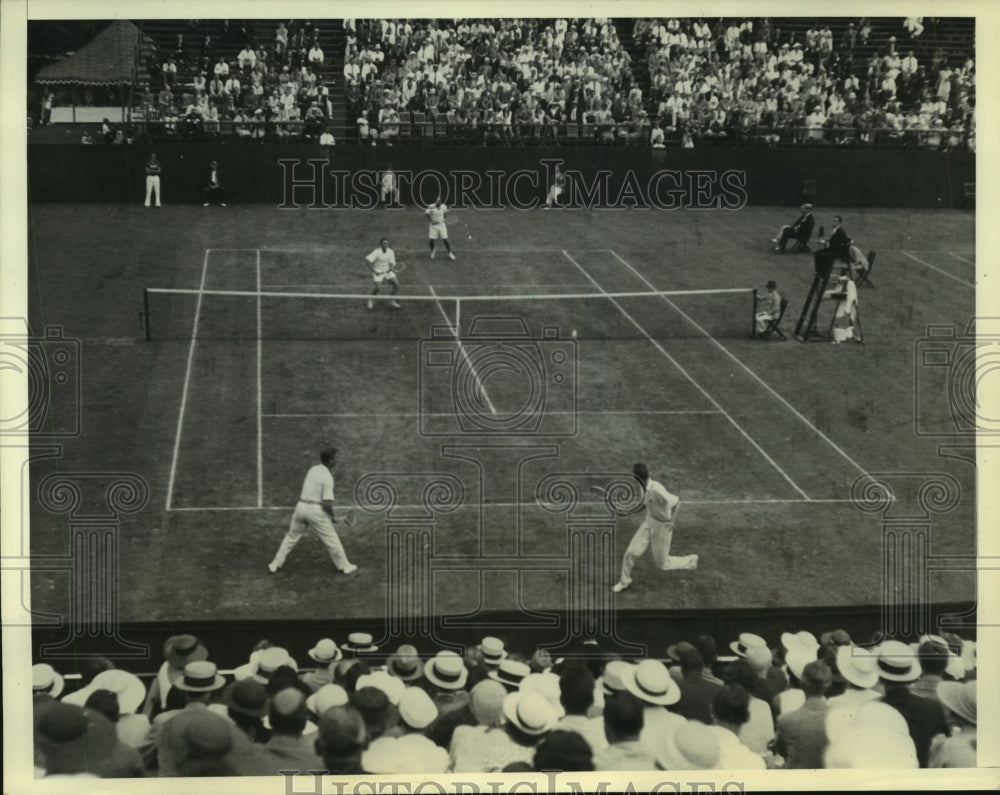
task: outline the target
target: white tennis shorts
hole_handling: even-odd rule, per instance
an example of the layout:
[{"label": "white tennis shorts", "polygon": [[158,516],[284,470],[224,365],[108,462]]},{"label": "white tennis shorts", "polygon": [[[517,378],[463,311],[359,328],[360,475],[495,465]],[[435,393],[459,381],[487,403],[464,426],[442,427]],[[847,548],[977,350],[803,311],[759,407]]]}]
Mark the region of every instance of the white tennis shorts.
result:
[{"label": "white tennis shorts", "polygon": [[431,240],[437,240],[439,239],[444,240],[448,239],[447,223],[442,222],[440,223],[430,223],[428,237]]},{"label": "white tennis shorts", "polygon": [[386,272],[380,273],[373,273],[373,279],[376,284],[379,284],[385,281],[392,281],[396,280],[396,275],[394,271],[391,270]]}]

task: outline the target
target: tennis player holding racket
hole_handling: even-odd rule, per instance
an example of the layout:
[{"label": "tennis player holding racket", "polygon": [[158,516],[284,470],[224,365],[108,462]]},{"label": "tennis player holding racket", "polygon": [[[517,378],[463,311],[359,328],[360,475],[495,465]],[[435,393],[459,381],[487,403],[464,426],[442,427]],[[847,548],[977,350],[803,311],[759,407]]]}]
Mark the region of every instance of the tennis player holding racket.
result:
[{"label": "tennis player holding racket", "polygon": [[[397,264],[394,251],[389,247],[387,238],[381,238],[379,247],[366,256],[366,261],[372,273],[374,284],[372,295],[380,295],[381,285],[385,283],[389,285],[392,295],[397,295],[399,288],[396,273],[403,270],[402,263]],[[389,305],[394,308],[401,308],[401,304],[394,300],[390,300]],[[368,299],[366,307],[370,310],[374,308],[374,299]]]},{"label": "tennis player holding racket", "polygon": [[698,564],[698,555],[670,556],[670,552],[674,523],[680,502],[679,497],[670,493],[661,483],[650,478],[648,468],[643,462],[633,465],[633,474],[642,486],[644,491],[643,505],[646,509],[646,516],[630,542],[623,559],[620,581],[613,586],[613,591],[617,593],[629,587],[632,581],[631,573],[635,563],[651,546],[655,565],[662,570],[685,569],[696,569]]},{"label": "tennis player holding racket", "polygon": [[[331,446],[320,452],[320,463],[311,467],[304,480],[299,499],[294,511],[289,528],[272,562],[268,564],[268,571],[273,574],[280,570],[290,552],[307,531],[311,530],[326,547],[336,568],[344,574],[351,574],[359,568],[348,560],[345,550],[334,527],[336,520],[333,509],[334,495],[334,481],[333,472],[337,450]],[[349,510],[344,518],[345,524],[353,526],[353,511]]]}]

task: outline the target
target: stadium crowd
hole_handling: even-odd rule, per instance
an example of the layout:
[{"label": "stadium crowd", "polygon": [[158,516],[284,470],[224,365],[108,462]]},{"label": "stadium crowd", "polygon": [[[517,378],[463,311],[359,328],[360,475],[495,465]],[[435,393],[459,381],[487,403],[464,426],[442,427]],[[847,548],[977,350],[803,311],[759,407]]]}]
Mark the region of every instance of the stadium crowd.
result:
[{"label": "stadium crowd", "polygon": [[[411,645],[379,650],[368,633],[350,633],[343,643],[319,638],[307,652],[312,663],[302,669],[287,650],[261,640],[235,671],[220,673],[206,645],[193,635],[175,635],[164,643],[162,664],[149,683],[101,658],[82,660],[72,678],[41,662],[33,667],[35,768],[37,776],[203,776],[276,775],[280,770],[327,771],[333,774],[413,774],[536,771],[971,767],[976,765],[976,643],[951,634],[924,636],[911,645],[887,639],[875,646],[857,646],[843,629],[816,636],[806,631],[784,632],[773,646],[753,633],[740,633],[720,658],[715,640],[707,635],[667,645],[663,659],[625,660],[588,640],[574,654],[555,659],[542,647],[527,655],[508,648],[503,638],[486,637],[460,654],[446,649],[422,655]],[[80,685],[66,692],[70,677]]]},{"label": "stadium crowd", "polygon": [[[237,138],[251,140],[309,140],[329,144],[332,140],[322,140],[332,114],[329,86],[324,84],[322,68],[325,60],[319,27],[280,21],[273,31],[261,31],[250,21],[241,26],[224,25],[217,41],[209,34],[197,38],[178,34],[175,48],[162,60],[150,56],[147,65],[148,80],[141,86],[141,103],[144,120],[168,135],[199,139],[217,136],[225,123]],[[228,59],[219,49],[230,52],[242,45],[235,58]],[[271,35],[269,47],[263,43]]]}]

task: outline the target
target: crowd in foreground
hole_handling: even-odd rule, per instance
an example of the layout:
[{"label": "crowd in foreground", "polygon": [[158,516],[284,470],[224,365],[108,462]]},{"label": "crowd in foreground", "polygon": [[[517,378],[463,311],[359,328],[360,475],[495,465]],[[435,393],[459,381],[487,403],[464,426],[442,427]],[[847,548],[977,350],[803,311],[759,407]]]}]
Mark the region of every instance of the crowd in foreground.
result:
[{"label": "crowd in foreground", "polygon": [[711,636],[669,644],[662,659],[624,659],[589,640],[563,659],[539,647],[529,656],[507,649],[503,638],[487,637],[461,654],[447,649],[425,656],[408,644],[389,652],[378,648],[367,633],[351,633],[343,644],[324,637],[308,650],[309,666],[300,668],[287,650],[261,640],[244,664],[223,676],[203,642],[191,635],[172,636],[164,643],[162,665],[149,683],[103,659],[88,659],[78,665],[79,688],[67,693],[67,678],[43,662],[33,666],[35,776],[140,777],[279,775],[278,771],[328,771],[331,775],[467,773],[536,771],[733,770],[844,768],[975,767],[977,713],[975,643],[952,634],[924,636],[911,645],[893,639],[863,648],[840,628],[817,637],[807,631],[785,632],[773,649],[758,634],[741,633],[721,660]]}]

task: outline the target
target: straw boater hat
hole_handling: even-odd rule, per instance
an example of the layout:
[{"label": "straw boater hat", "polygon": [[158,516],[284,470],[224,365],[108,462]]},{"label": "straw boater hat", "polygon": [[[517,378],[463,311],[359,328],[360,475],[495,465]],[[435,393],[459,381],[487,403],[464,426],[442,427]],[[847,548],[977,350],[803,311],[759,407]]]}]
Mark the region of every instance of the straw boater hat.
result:
[{"label": "straw boater hat", "polygon": [[657,660],[646,659],[642,661],[636,666],[623,670],[622,681],[626,689],[648,704],[667,706],[676,703],[681,697],[680,688],[662,663]]},{"label": "straw boater hat", "polygon": [[508,659],[504,659],[496,670],[491,670],[488,674],[489,677],[509,686],[519,688],[522,682],[531,672],[530,665],[519,661]]},{"label": "straw boater hat", "polygon": [[634,664],[621,660],[611,660],[605,666],[602,676],[602,684],[605,696],[609,696],[626,690],[624,679],[628,675],[630,670],[636,667]]},{"label": "straw boater hat", "polygon": [[188,692],[208,692],[220,689],[225,686],[225,679],[218,672],[217,665],[209,661],[197,661],[189,663],[185,668],[183,676],[175,682],[175,686],[180,690]]},{"label": "straw boater hat", "polygon": [[309,657],[316,662],[323,665],[327,665],[332,662],[338,661],[343,658],[343,652],[332,639],[324,638],[317,642],[315,646],[307,652]]},{"label": "straw boater hat", "polygon": [[747,649],[752,646],[767,646],[765,639],[756,634],[748,633],[741,633],[736,641],[730,642],[730,647],[734,653],[745,658]]},{"label": "straw boater hat", "polygon": [[399,702],[398,706],[400,717],[407,726],[419,731],[428,727],[438,717],[438,709],[429,695],[419,687],[409,687],[405,692]]},{"label": "straw boater hat", "polygon": [[376,688],[384,693],[391,704],[398,705],[406,689],[405,683],[400,679],[384,671],[375,671],[371,673],[359,676],[355,685],[356,692],[366,687]]},{"label": "straw boater hat", "polygon": [[168,638],[164,644],[163,655],[166,661],[177,670],[183,671],[189,662],[202,661],[208,659],[208,652],[205,646],[201,644],[198,638],[192,635],[181,635]]},{"label": "straw boater hat", "polygon": [[561,716],[565,714],[565,710],[562,706],[561,699],[560,677],[551,672],[536,673],[532,672],[525,676],[520,685],[520,690],[538,692],[548,700]]},{"label": "straw boater hat", "polygon": [[514,691],[506,696],[503,702],[503,711],[508,721],[526,734],[536,736],[543,734],[554,727],[559,718],[559,713],[541,693],[530,691]]},{"label": "straw boater hat", "polygon": [[499,666],[502,660],[508,657],[504,647],[504,642],[500,639],[492,636],[488,636],[483,638],[478,647],[482,652],[485,664],[491,666]]},{"label": "straw boater hat", "polygon": [[921,671],[917,657],[911,648],[906,644],[896,640],[890,640],[882,643],[877,652],[877,665],[879,677],[887,681],[900,682],[911,682],[919,678]]},{"label": "straw boater hat", "polygon": [[364,653],[370,653],[378,650],[378,646],[373,644],[373,637],[370,633],[356,632],[348,635],[348,639],[343,645],[344,649],[355,654]]},{"label": "straw boater hat", "polygon": [[63,690],[65,685],[65,681],[63,677],[52,668],[52,666],[44,663],[34,664],[32,671],[32,689],[33,695],[47,695],[57,698]]},{"label": "straw boater hat", "polygon": [[846,681],[862,689],[871,689],[878,683],[879,673],[876,655],[868,650],[862,649],[853,645],[839,646],[837,653],[837,667],[840,674]]},{"label": "straw boater hat", "polygon": [[387,660],[387,671],[405,682],[417,680],[423,675],[423,667],[420,661],[417,649],[411,645],[406,644],[399,647]]},{"label": "straw boater hat", "polygon": [[97,675],[88,686],[66,696],[62,700],[66,703],[84,706],[92,693],[98,690],[110,691],[116,695],[121,715],[135,712],[144,702],[146,695],[146,687],[138,677],[126,671],[118,669],[110,669]]},{"label": "straw boater hat", "polygon": [[424,670],[424,674],[428,681],[440,688],[448,690],[458,690],[464,687],[468,677],[468,671],[464,664],[463,659],[456,653],[452,651],[442,651],[426,662]]},{"label": "straw boater hat", "polygon": [[235,669],[234,674],[235,679],[239,680],[251,677],[264,684],[268,682],[275,671],[283,665],[297,670],[297,663],[283,647],[272,646],[252,653],[249,662]]}]

